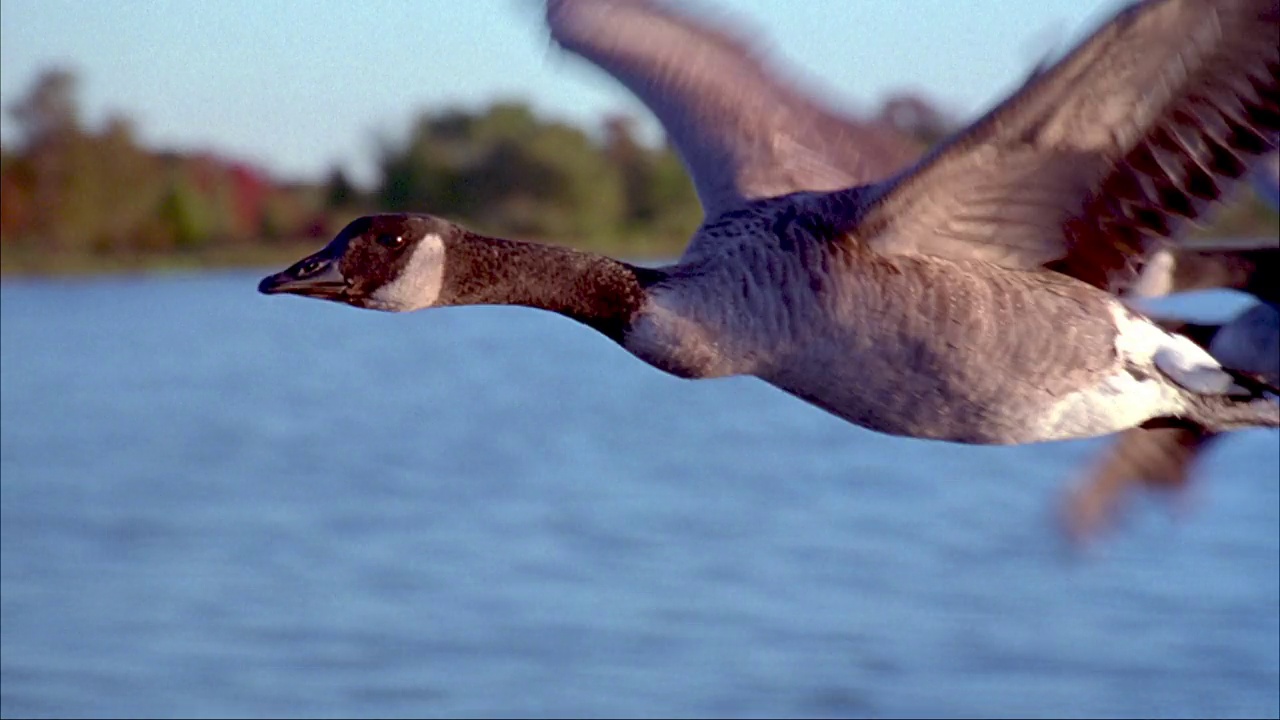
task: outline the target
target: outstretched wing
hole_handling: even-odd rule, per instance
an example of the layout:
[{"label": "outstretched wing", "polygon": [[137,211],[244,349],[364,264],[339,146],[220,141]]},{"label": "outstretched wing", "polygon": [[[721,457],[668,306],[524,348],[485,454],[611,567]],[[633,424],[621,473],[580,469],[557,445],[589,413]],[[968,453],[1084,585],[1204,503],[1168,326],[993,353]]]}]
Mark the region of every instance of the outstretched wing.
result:
[{"label": "outstretched wing", "polygon": [[1090,540],[1115,523],[1123,512],[1125,503],[1137,491],[1143,489],[1161,489],[1176,493],[1186,489],[1189,483],[1191,466],[1219,436],[1199,428],[1169,428],[1132,428],[1118,435],[1094,468],[1071,488],[1062,508],[1063,527],[1074,541],[1083,542]]},{"label": "outstretched wing", "polygon": [[553,39],[564,48],[587,59],[616,78],[642,100],[658,118],[690,172],[706,217],[712,218],[747,201],[804,190],[827,191],[878,180],[918,159],[920,148],[888,128],[856,122],[821,106],[801,89],[770,70],[739,29],[739,38],[723,29],[734,24],[722,19],[713,30],[709,22],[682,15],[648,0],[548,0],[546,15]]},{"label": "outstretched wing", "polygon": [[853,189],[824,196],[820,202],[833,226],[853,229],[861,240],[883,253],[916,253],[993,262],[1011,268],[1049,267],[1111,291],[1121,291],[1133,280],[1153,242],[1172,235],[1183,221],[1196,219],[1261,156],[1274,151],[1280,119],[1280,0],[1149,0],[1124,9],[1051,68],[1033,75],[1021,89],[896,181],[880,189],[872,207],[864,208],[866,193]]}]

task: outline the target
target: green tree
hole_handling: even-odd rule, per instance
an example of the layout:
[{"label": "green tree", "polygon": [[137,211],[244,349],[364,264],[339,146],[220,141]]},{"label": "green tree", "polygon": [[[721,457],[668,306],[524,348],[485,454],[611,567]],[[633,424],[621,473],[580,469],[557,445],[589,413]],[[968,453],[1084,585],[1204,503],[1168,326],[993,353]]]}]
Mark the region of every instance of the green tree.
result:
[{"label": "green tree", "polygon": [[331,210],[346,208],[361,204],[363,200],[358,189],[351,183],[346,174],[339,166],[331,169],[325,184],[324,199],[325,207]]},{"label": "green tree", "polygon": [[7,109],[19,127],[21,152],[27,161],[32,183],[32,228],[54,246],[61,246],[67,238],[59,221],[61,205],[66,196],[71,174],[69,155],[81,136],[79,110],[75,95],[78,82],[74,73],[66,68],[52,68],[40,74],[29,92]]},{"label": "green tree", "polygon": [[666,144],[656,152],[653,167],[653,202],[658,209],[651,230],[659,242],[682,243],[695,231],[702,219],[702,210],[691,179],[679,156],[670,145]]},{"label": "green tree", "polygon": [[605,119],[605,151],[609,160],[616,168],[622,184],[624,222],[631,228],[645,227],[653,223],[659,211],[659,206],[656,194],[655,164],[660,159],[640,145],[635,139],[633,131],[634,123],[632,118],[625,116],[612,116]]},{"label": "green tree", "polygon": [[578,128],[537,118],[525,104],[500,102],[480,113],[453,110],[420,116],[402,146],[384,142],[381,154],[382,177],[376,196],[387,209],[433,212],[490,231],[568,241],[604,238],[619,231],[622,208],[620,184],[615,169],[588,136]]}]

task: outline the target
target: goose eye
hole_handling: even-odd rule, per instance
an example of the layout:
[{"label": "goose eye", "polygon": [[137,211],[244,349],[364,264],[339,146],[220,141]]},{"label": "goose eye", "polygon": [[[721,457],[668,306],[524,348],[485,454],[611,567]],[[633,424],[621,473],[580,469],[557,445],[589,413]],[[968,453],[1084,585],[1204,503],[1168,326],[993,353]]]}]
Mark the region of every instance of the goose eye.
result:
[{"label": "goose eye", "polygon": [[400,247],[404,242],[404,236],[397,234],[384,233],[377,236],[375,241],[379,244],[385,247],[394,249]]}]

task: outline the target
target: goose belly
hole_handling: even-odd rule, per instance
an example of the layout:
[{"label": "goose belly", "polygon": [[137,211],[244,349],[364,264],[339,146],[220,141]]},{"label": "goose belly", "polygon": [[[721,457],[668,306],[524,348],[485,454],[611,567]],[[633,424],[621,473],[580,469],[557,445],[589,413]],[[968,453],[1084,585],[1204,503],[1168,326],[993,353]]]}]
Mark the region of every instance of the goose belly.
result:
[{"label": "goose belly", "polygon": [[777,371],[759,376],[768,383],[848,421],[873,430],[896,435],[971,443],[1019,443],[1044,439],[1031,421],[1052,407],[1051,398],[997,368],[988,368],[989,376],[976,383],[965,373],[916,362],[920,355],[864,353],[853,351],[840,354],[813,352]]},{"label": "goose belly", "polygon": [[[847,356],[842,364],[817,360],[806,368],[799,366],[762,378],[774,386],[850,422],[880,432],[903,436],[976,444],[1015,444],[1106,435],[1138,424],[1160,413],[1154,409],[1168,405],[1168,392],[1157,382],[1144,382],[1123,372],[1108,381],[1057,398],[1035,386],[1034,378],[1022,377],[992,368],[992,383],[984,388],[912,369],[898,369],[880,376],[877,362],[862,362],[863,358]],[[995,374],[1001,376],[999,382],[1007,389],[996,389]]]}]

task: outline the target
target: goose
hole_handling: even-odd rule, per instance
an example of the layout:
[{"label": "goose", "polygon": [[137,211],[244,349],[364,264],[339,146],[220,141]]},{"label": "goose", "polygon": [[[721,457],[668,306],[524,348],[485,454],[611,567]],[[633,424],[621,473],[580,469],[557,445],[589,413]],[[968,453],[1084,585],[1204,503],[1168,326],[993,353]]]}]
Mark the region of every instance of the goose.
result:
[{"label": "goose", "polygon": [[1278,0],[1146,0],[1123,9],[1059,61],[1034,72],[1008,99],[904,170],[874,133],[832,126],[833,115],[797,95],[737,40],[651,2],[550,0],[546,14],[553,40],[619,79],[655,113],[691,174],[705,217],[677,264],[652,269],[562,247],[482,235],[428,214],[381,214],[356,218],[324,248],[260,282],[261,293],[289,293],[390,312],[475,304],[521,305],[555,312],[587,325],[660,370],[688,379],[751,375],[852,423],[883,433],[964,443],[1007,444],[1097,436],[1137,426],[1179,425],[1219,432],[1254,426],[1280,427],[1280,406],[1254,381],[1225,369],[1200,346],[1124,305],[1116,296],[1135,280],[1144,260],[1244,175],[1248,161],[1272,149],[1278,118]]},{"label": "goose", "polygon": [[[1251,373],[1273,386],[1280,386],[1280,238],[1271,237],[1254,247],[1225,251],[1196,251],[1188,249],[1162,249],[1148,262],[1131,294],[1141,298],[1200,289],[1231,288],[1253,294],[1258,300],[1224,323],[1200,324],[1173,318],[1156,319],[1165,329],[1185,334],[1207,350],[1224,366]],[[1189,485],[1193,465],[1222,435],[1194,427],[1134,428],[1122,432],[1102,455],[1099,461],[1070,487],[1061,512],[1065,531],[1079,544],[1093,539],[1117,520],[1127,495],[1144,488],[1180,491]],[[1251,176],[1258,196],[1275,210],[1280,210],[1280,152],[1263,161]]]}]

